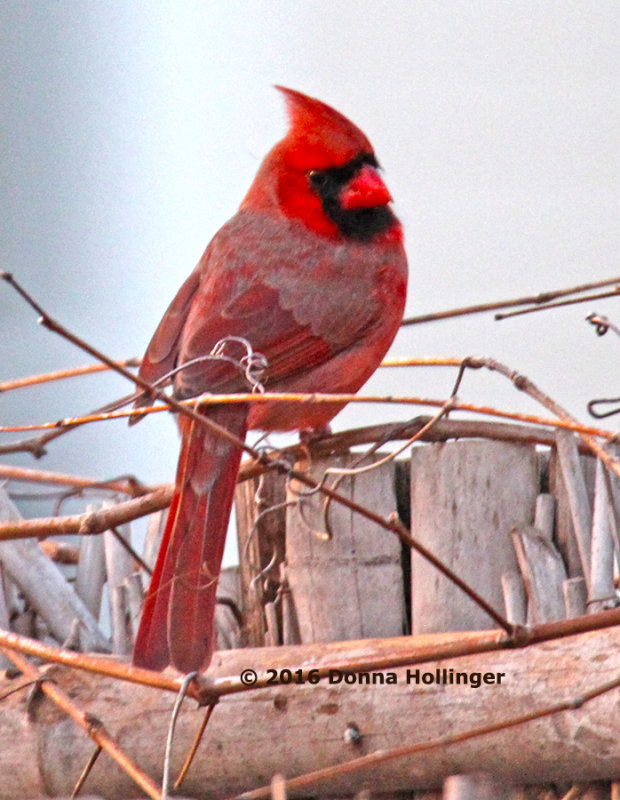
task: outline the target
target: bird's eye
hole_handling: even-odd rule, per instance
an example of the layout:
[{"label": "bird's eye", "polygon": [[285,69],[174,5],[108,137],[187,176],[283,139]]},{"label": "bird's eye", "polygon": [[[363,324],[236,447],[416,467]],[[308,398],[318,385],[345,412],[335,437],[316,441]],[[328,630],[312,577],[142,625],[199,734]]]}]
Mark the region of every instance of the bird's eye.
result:
[{"label": "bird's eye", "polygon": [[316,189],[318,189],[326,185],[327,177],[324,172],[316,170],[310,170],[308,173],[308,178],[311,185]]}]

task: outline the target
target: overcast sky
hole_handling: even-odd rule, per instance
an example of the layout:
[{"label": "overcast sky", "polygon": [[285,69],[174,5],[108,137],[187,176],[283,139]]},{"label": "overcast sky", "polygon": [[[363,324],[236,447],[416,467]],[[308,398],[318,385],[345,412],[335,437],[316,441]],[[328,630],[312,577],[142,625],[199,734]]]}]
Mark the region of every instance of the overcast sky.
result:
[{"label": "overcast sky", "polygon": [[[278,82],[321,98],[353,119],[373,142],[405,229],[411,272],[409,315],[516,296],[619,275],[620,211],[620,5],[615,0],[591,2],[418,2],[414,0],[317,2],[159,2],[155,0],[3,0],[0,9],[1,268],[10,270],[67,326],[114,357],[141,355],[166,306],[219,226],[234,213],[265,153],[286,129],[280,96],[271,86]],[[393,355],[489,355],[518,368],[583,420],[591,397],[620,394],[617,370],[619,341],[611,334],[599,339],[583,319],[593,308],[620,322],[619,301],[614,299],[497,323],[489,315],[418,326],[400,332]],[[41,467],[102,477],[132,472],[148,483],[172,479],[178,445],[173,421],[161,415],[130,430],[122,423],[91,426],[55,443]],[[36,317],[6,287],[0,286],[0,380],[89,362],[85,356],[36,325]],[[86,411],[128,391],[121,378],[98,378],[8,394],[0,400],[0,422],[49,420]],[[450,370],[382,371],[369,384],[370,391],[445,397],[454,376]],[[536,408],[498,378],[475,373],[467,379],[461,395],[474,402],[530,411]],[[411,416],[407,409],[355,406],[348,408],[334,424],[340,427]],[[31,458],[16,455],[1,462],[35,466]]]}]

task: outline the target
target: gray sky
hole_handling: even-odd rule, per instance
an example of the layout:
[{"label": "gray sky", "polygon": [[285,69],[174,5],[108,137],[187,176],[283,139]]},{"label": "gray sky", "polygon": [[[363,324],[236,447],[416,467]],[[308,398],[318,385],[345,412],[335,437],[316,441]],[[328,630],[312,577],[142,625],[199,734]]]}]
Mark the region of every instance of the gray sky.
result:
[{"label": "gray sky", "polygon": [[[234,213],[264,154],[285,130],[280,96],[270,86],[278,82],[317,96],[352,118],[372,140],[405,228],[411,269],[409,314],[510,297],[619,275],[620,6],[615,0],[594,2],[359,2],[207,2],[139,0],[4,0],[0,7],[1,194],[0,243],[3,269],[11,270],[62,323],[115,357],[141,355],[165,308],[219,226]],[[591,397],[620,393],[615,371],[619,342],[610,334],[600,340],[583,319],[594,308],[620,322],[617,299],[496,323],[490,315],[419,326],[400,332],[393,355],[490,355],[521,370],[582,419]],[[172,478],[178,446],[173,423],[162,415],[129,430],[121,423],[93,426],[57,442],[40,466],[101,477],[132,472],[148,483]],[[87,358],[36,325],[36,319],[8,289],[0,286],[0,379],[87,363]],[[12,394],[0,399],[0,421],[40,421],[82,412],[128,391],[122,379],[100,377]],[[369,391],[445,397],[454,375],[450,370],[382,371],[368,385]],[[476,373],[468,377],[461,395],[471,401],[530,411],[538,409],[496,377]],[[412,416],[408,409],[351,406],[334,423],[340,427]],[[34,466],[32,459],[18,455],[1,462]]]}]

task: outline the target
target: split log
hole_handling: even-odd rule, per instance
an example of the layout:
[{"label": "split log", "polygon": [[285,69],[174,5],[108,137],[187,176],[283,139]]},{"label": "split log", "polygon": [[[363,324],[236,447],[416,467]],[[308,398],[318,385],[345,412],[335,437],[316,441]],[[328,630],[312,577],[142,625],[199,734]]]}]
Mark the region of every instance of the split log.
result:
[{"label": "split log", "polygon": [[[77,570],[75,590],[95,619],[99,619],[103,589],[106,577],[105,570],[104,544],[102,536],[82,536],[80,542],[80,557]],[[95,510],[95,505],[88,505],[86,510],[91,512]]]},{"label": "split log", "polygon": [[[281,685],[222,698],[210,721],[206,739],[181,791],[188,796],[206,799],[226,796],[264,784],[278,771],[288,778],[366,754],[469,730],[568,700],[618,677],[620,670],[620,626],[517,649],[508,649],[411,666],[381,672],[395,681],[381,683],[369,672],[368,682],[322,679],[315,685]],[[620,774],[620,749],[618,745],[618,689],[578,708],[463,742],[396,759],[326,781],[301,791],[302,796],[348,795],[368,787],[388,791],[437,789],[449,775],[484,771],[508,783],[579,782],[611,778]],[[38,796],[43,785],[50,794],[69,794],[92,749],[92,741],[43,696],[26,702],[26,691],[3,700],[0,735],[0,800]],[[100,719],[118,743],[154,780],[160,780],[169,719],[175,696],[55,665],[48,673],[84,711]],[[261,671],[282,662],[284,654],[294,664],[296,647],[217,652],[210,675],[239,674],[244,667]],[[111,800],[136,793],[130,779],[102,755],[84,787]],[[185,701],[176,726],[171,773],[177,774],[203,715],[191,701]],[[469,683],[436,685],[437,669],[464,673]],[[353,724],[360,731],[360,742],[345,741],[344,732]],[[492,673],[494,684],[483,682],[485,673]],[[370,645],[360,641],[354,645],[361,651]],[[434,683],[424,683],[423,674],[428,674]]]},{"label": "split log", "polygon": [[611,500],[605,466],[601,460],[597,460],[591,546],[591,571],[590,592],[588,609],[592,614],[602,610],[607,606],[616,602],[616,594],[614,584],[614,546],[611,529],[612,522],[610,516]]},{"label": "split log", "polygon": [[[401,545],[396,536],[336,502],[329,504],[329,522],[333,536],[329,538],[325,529],[325,497],[320,493],[307,493],[306,487],[292,485],[286,498],[300,502],[287,508],[286,550],[286,574],[297,616],[302,642],[322,642],[397,635],[403,632],[404,612],[404,589],[401,562]],[[352,476],[341,477],[338,483],[338,492],[370,508],[385,517],[395,511],[394,465],[391,461],[375,469]],[[349,454],[341,457],[313,461],[309,473],[318,481],[328,467],[349,469],[357,464],[360,455]],[[386,454],[376,453],[369,459],[365,459],[362,467],[379,460]],[[333,486],[336,476],[329,476],[328,485]]]},{"label": "split log", "polygon": [[[67,583],[59,569],[41,550],[33,539],[0,542],[0,557],[6,572],[18,586],[47,625],[50,631],[60,643],[70,636],[74,619],[79,619],[81,623],[80,636],[83,650],[109,651],[109,642],[100,630],[94,618],[80,599]],[[0,488],[0,520],[19,519],[19,512],[4,491]]]},{"label": "split log", "polygon": [[566,579],[566,572],[564,564],[550,537],[537,527],[524,525],[512,529],[513,542],[523,577],[528,599],[528,623],[533,624],[557,620],[565,618],[566,608],[562,588],[563,583]]},{"label": "split log", "polygon": [[[104,549],[113,644],[113,652],[123,654],[131,652],[132,643],[130,615],[125,580],[135,571],[134,559],[123,545],[120,539],[131,545],[131,534],[128,524],[113,530],[105,531],[103,535]],[[108,501],[104,501],[103,508],[112,507],[115,503]]]},{"label": "split log", "polygon": [[587,590],[584,577],[577,577],[569,578],[563,582],[563,591],[567,618],[577,617],[586,613],[587,603]]},{"label": "split log", "polygon": [[[532,523],[538,487],[538,462],[534,446],[490,441],[472,441],[429,445],[412,449],[411,461],[411,515],[413,535],[497,610],[503,607],[501,575],[519,569],[510,537],[510,529],[515,525]],[[489,626],[489,617],[445,577],[417,553],[412,553],[412,632],[418,633],[483,629]]]},{"label": "split log", "polygon": [[[149,517],[147,532],[145,539],[143,551],[143,561],[150,567],[151,571],[154,569],[157,557],[160,547],[166,523],[168,511],[165,509],[152,513]],[[150,579],[150,575],[143,569],[143,576],[145,585],[148,586]]]},{"label": "split log", "polygon": [[513,624],[524,625],[526,620],[526,615],[527,605],[525,587],[520,573],[516,572],[508,572],[501,576],[502,589],[504,597],[505,615],[507,620]]},{"label": "split log", "polygon": [[219,577],[217,593],[217,602],[215,616],[215,624],[217,649],[232,649],[240,646],[240,626],[241,618],[240,605],[239,566],[224,568]]},{"label": "split log", "polygon": [[[10,623],[9,610],[6,597],[4,571],[0,561],[0,629],[6,630],[10,630]],[[0,670],[3,670],[10,666],[11,662],[0,652]]]},{"label": "split log", "polygon": [[557,620],[565,618],[566,608],[562,587],[566,579],[566,570],[561,556],[553,543],[555,498],[549,494],[541,494],[536,498],[535,526],[520,526],[512,530],[513,542],[519,563],[528,597],[528,610],[527,621],[531,624]]},{"label": "split log", "polygon": [[[566,550],[565,559],[569,567],[569,577],[583,575],[589,588],[590,584],[591,560],[590,554],[592,521],[591,493],[588,487],[594,485],[587,470],[595,468],[595,458],[580,458],[575,437],[569,430],[557,430],[556,436],[557,462],[553,482],[561,485],[552,487],[558,502],[558,523],[563,525],[557,531],[559,545]],[[569,515],[561,515],[564,504]]]},{"label": "split log", "polygon": [[442,800],[509,800],[509,792],[506,786],[487,774],[476,772],[475,774],[465,775],[454,775],[447,778],[444,783]]}]

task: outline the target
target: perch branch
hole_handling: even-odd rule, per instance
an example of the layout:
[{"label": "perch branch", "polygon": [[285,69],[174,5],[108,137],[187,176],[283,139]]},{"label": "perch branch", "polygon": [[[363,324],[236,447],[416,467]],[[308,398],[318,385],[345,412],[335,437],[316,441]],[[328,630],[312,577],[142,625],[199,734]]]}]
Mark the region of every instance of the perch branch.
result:
[{"label": "perch branch", "polygon": [[[293,672],[302,671],[304,678],[313,669],[321,676],[328,675],[330,669],[354,672],[387,669],[474,654],[486,653],[513,647],[517,648],[620,625],[620,607],[605,611],[519,629],[519,637],[512,639],[500,630],[431,634],[364,640],[219,651],[214,658],[208,672],[189,686],[188,695],[207,705],[224,696],[264,688],[272,681],[267,670],[288,668]],[[0,647],[93,673],[178,694],[183,678],[131,666],[108,657],[80,653],[50,646],[36,640],[10,632],[0,630]],[[245,686],[238,676],[249,663],[257,670],[257,680],[252,686]]]}]

